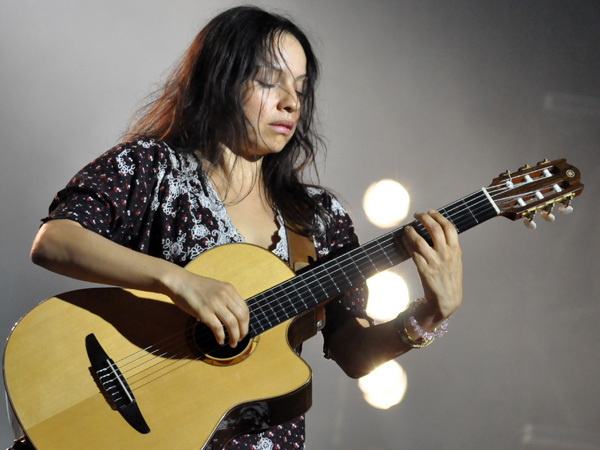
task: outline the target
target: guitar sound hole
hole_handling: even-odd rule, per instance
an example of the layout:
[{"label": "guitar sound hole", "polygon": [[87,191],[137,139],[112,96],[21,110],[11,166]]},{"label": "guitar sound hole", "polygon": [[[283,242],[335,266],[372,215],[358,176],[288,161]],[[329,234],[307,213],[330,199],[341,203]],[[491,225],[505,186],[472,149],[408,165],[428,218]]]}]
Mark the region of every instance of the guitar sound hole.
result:
[{"label": "guitar sound hole", "polygon": [[[232,348],[227,345],[220,346],[216,341],[212,332],[205,324],[194,320],[191,329],[191,339],[194,350],[200,354],[200,359],[210,364],[217,365],[229,365],[238,363],[247,358],[252,352],[258,343],[260,337],[255,337],[251,338],[247,336],[243,340],[239,342],[236,348]],[[226,331],[226,343],[228,340],[228,335]]]}]

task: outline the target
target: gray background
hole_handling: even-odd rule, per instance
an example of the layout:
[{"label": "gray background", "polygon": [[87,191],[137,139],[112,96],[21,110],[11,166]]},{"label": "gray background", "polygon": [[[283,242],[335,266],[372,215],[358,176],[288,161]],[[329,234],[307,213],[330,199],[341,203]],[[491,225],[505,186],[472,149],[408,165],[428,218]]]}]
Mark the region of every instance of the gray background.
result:
[{"label": "gray background", "polygon": [[[446,0],[299,1],[259,2],[289,13],[309,31],[324,68],[318,96],[322,128],[329,145],[327,163],[322,165],[322,182],[339,193],[352,213],[363,242],[381,233],[367,223],[361,208],[361,195],[371,182],[383,178],[397,178],[412,193],[412,211],[438,207],[490,183],[499,172],[543,159],[564,158],[581,169],[586,191],[574,202],[575,213],[529,232],[521,224],[498,218],[463,235],[465,295],[463,306],[451,321],[449,334],[426,350],[414,351],[398,360],[408,372],[408,391],[403,403],[387,411],[375,410],[364,402],[356,384],[320,355],[320,337],[306,344],[305,356],[315,371],[314,405],[308,416],[308,449],[509,449],[600,448],[598,431],[599,279],[595,261],[600,248],[597,232],[600,119],[600,6],[596,0]],[[0,108],[2,257],[0,334],[7,337],[14,322],[44,298],[83,285],[34,267],[27,258],[31,242],[52,197],[80,167],[118,141],[133,109],[164,76],[208,18],[236,2],[191,0],[149,1],[1,0],[0,5]],[[421,291],[410,262],[397,269],[408,280],[412,298]],[[0,417],[0,447],[13,441],[4,412]]]}]

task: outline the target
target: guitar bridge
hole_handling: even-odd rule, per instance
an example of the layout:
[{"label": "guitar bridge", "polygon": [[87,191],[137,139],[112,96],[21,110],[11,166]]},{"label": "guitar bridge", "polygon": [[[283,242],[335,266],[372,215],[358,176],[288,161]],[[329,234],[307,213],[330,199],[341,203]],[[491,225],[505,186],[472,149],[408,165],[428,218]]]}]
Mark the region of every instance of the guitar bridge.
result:
[{"label": "guitar bridge", "polygon": [[134,429],[143,434],[147,434],[151,431],[141,413],[134,396],[125,379],[117,366],[114,362],[106,353],[93,333],[86,336],[85,342],[87,352],[93,371],[96,375],[97,381],[106,397],[111,404]]}]

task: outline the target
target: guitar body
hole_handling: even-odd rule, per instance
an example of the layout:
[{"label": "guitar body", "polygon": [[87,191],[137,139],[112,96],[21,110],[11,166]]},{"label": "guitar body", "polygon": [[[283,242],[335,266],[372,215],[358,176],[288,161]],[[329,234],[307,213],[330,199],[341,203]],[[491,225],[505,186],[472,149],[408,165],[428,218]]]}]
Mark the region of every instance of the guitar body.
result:
[{"label": "guitar body", "polygon": [[[4,359],[4,376],[9,401],[20,424],[32,445],[41,450],[66,449],[181,449],[220,448],[238,434],[260,430],[292,419],[307,411],[311,404],[311,372],[308,366],[291,348],[315,333],[302,317],[284,322],[263,333],[235,355],[222,358],[202,357],[189,338],[195,322],[164,296],[140,291],[111,288],[98,288],[71,292],[44,301],[25,316],[13,330],[6,347]],[[231,283],[245,299],[295,276],[293,272],[275,256],[261,248],[245,244],[233,244],[215,248],[200,256],[187,267],[192,272]],[[86,335],[94,335],[107,354],[119,367],[128,383],[150,432],[145,434],[135,430],[108,401],[93,373],[86,349]]]}]

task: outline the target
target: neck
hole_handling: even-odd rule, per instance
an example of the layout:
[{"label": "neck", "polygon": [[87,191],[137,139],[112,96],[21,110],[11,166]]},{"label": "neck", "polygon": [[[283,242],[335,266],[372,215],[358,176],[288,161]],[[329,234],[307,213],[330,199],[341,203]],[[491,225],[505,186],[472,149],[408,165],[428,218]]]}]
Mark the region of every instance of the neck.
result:
[{"label": "neck", "polygon": [[262,158],[251,160],[235,153],[227,147],[223,146],[222,158],[219,164],[213,165],[207,167],[207,172],[212,181],[224,202],[237,202],[254,193],[261,193],[264,191],[262,181]]}]

